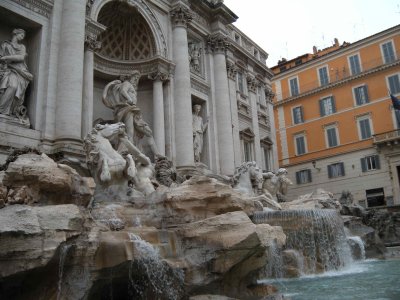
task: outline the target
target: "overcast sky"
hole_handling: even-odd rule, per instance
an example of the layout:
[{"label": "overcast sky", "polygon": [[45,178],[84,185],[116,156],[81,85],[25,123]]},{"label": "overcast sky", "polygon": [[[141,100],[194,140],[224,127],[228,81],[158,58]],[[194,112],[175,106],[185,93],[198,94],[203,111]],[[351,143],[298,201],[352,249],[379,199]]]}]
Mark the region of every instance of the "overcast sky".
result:
[{"label": "overcast sky", "polygon": [[314,45],[321,49],[332,45],[334,38],[338,38],[340,45],[345,41],[351,43],[394,26],[400,24],[400,0],[338,0],[334,1],[296,0],[224,0],[224,4],[230,8],[239,18],[234,24],[238,28],[266,51],[269,55],[267,62],[268,68],[276,65],[278,60],[283,57],[291,59],[306,53],[311,53]]}]

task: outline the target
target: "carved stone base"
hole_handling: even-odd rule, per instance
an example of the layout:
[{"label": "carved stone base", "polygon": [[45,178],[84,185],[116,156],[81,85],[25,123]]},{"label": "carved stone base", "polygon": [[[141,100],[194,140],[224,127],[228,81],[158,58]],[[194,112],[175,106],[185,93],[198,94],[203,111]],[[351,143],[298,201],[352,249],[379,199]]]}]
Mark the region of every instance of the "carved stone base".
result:
[{"label": "carved stone base", "polygon": [[28,118],[27,119],[23,121],[14,116],[10,116],[2,114],[0,114],[0,122],[9,124],[25,128],[29,128],[30,126],[30,122]]}]

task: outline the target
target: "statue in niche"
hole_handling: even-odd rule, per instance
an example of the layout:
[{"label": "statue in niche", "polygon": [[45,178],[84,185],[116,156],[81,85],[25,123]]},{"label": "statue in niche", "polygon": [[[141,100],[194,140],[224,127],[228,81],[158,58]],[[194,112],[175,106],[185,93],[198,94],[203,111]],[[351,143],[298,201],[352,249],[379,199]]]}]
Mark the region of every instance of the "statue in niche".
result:
[{"label": "statue in niche", "polygon": [[25,92],[29,82],[33,80],[33,75],[28,70],[25,60],[27,55],[25,46],[21,42],[25,37],[25,31],[22,29],[14,29],[12,32],[12,37],[11,41],[5,41],[1,43],[0,50],[0,114],[18,117],[21,123],[29,125],[29,120],[27,116],[27,109],[23,104],[24,102]]},{"label": "statue in niche", "polygon": [[114,121],[125,123],[128,138],[132,143],[136,145],[148,155],[154,158],[160,154],[155,143],[152,131],[147,123],[143,120],[141,112],[139,107],[137,107],[137,90],[140,77],[140,73],[135,70],[128,76],[121,76],[120,80],[115,80],[107,84],[103,92],[103,103],[109,108],[113,109],[114,115]]},{"label": "statue in niche", "polygon": [[189,44],[189,61],[191,70],[195,72],[200,73],[200,65],[201,49],[198,44],[192,42],[192,43]]},{"label": "statue in niche", "polygon": [[289,186],[293,184],[291,180],[287,177],[288,171],[284,168],[279,168],[275,173],[271,172],[263,173],[264,183],[263,181],[262,190],[263,192],[268,198],[273,199],[273,195],[277,198],[278,202],[284,202],[286,197],[285,196],[287,193]]},{"label": "statue in niche", "polygon": [[203,146],[203,137],[204,133],[207,129],[208,125],[208,117],[205,123],[203,123],[203,120],[201,116],[200,117],[201,105],[197,104],[196,104],[193,107],[192,123],[193,131],[193,142],[194,154],[195,162],[200,162],[201,155]]}]

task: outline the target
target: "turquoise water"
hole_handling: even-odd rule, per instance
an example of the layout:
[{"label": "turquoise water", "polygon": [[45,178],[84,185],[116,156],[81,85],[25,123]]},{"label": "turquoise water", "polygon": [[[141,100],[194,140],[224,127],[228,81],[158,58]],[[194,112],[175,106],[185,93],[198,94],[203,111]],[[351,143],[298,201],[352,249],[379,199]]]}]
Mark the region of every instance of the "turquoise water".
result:
[{"label": "turquoise water", "polygon": [[329,272],[319,275],[312,275],[294,279],[265,280],[261,281],[273,284],[278,287],[281,293],[293,300],[358,300],[400,300],[400,260],[388,260],[384,261],[378,260],[367,260],[353,264],[351,267],[340,271]]}]

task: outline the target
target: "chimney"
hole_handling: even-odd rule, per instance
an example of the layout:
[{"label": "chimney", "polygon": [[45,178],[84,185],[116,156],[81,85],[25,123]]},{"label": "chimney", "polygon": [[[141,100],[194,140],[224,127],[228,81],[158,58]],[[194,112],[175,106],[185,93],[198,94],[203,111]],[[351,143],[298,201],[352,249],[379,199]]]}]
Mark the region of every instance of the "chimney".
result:
[{"label": "chimney", "polygon": [[317,53],[317,47],[315,46],[313,46],[313,54],[316,55]]}]

